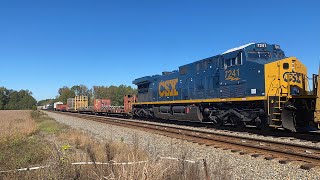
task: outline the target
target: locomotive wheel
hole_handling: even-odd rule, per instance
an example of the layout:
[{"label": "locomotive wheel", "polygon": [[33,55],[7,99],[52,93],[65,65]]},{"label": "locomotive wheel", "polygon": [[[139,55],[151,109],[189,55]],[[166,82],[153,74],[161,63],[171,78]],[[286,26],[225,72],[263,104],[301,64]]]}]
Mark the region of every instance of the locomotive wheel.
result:
[{"label": "locomotive wheel", "polygon": [[241,130],[245,128],[246,127],[246,123],[241,121],[238,121],[236,127],[237,129]]},{"label": "locomotive wheel", "polygon": [[220,127],[224,125],[223,121],[217,118],[216,120],[217,121],[213,123],[214,125],[214,127]]},{"label": "locomotive wheel", "polygon": [[222,121],[218,118],[215,116],[209,116],[209,121],[212,122],[214,127],[220,127],[222,125]]}]

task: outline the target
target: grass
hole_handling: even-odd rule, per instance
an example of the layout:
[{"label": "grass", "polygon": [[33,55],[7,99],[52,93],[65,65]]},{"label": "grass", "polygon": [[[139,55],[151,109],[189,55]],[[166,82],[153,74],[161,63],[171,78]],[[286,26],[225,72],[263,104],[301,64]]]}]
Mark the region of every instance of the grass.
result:
[{"label": "grass", "polygon": [[7,110],[3,110],[1,111],[0,112],[0,142],[9,141],[12,139],[18,138],[27,137],[31,135],[36,132],[37,126],[37,125],[31,117],[30,115],[30,111],[27,110],[23,111]]},{"label": "grass", "polygon": [[0,146],[0,169],[3,170],[19,168],[24,167],[28,167],[29,165],[33,165],[41,163],[47,158],[49,154],[47,153],[48,151],[47,147],[44,142],[41,141],[37,138],[30,137],[28,138],[16,138],[6,143],[1,143]]},{"label": "grass", "polygon": [[45,133],[56,134],[68,128],[69,127],[63,124],[59,123],[53,119],[47,116],[47,115],[40,111],[32,111],[31,114],[31,116],[37,124],[38,125],[37,130],[40,132]]},{"label": "grass", "polygon": [[0,136],[0,170],[8,170],[12,169],[28,167],[46,163],[52,154],[52,145],[50,142],[43,138],[43,134],[57,133],[66,128],[66,126],[60,124],[45,115],[45,114],[38,111],[0,111],[0,127],[1,131]]},{"label": "grass", "polygon": [[[205,179],[203,168],[203,164],[199,162],[191,164],[185,161],[189,152],[186,146],[181,147],[180,157],[181,161],[172,161],[160,160],[156,157],[158,153],[156,149],[145,151],[140,148],[140,137],[136,134],[132,134],[132,138],[127,139],[124,143],[124,137],[117,141],[113,136],[103,140],[96,140],[93,135],[88,132],[73,129],[56,121],[40,111],[0,112],[0,118],[2,113],[6,114],[6,118],[0,121],[1,132],[0,157],[0,171],[22,167],[30,167],[40,165],[48,165],[51,167],[33,171],[13,172],[0,174],[0,179],[153,179]],[[211,170],[210,174],[214,173],[219,179],[227,179],[231,176],[225,172],[230,171],[229,165],[222,161],[218,162],[224,166]],[[97,164],[91,165],[70,165],[74,162],[109,162],[110,164],[101,165]],[[138,161],[148,161],[146,163],[127,165],[111,165],[115,162],[135,162]],[[5,123],[5,127],[1,125]],[[17,130],[12,128],[18,128]]]},{"label": "grass", "polygon": [[30,115],[30,111],[0,111],[0,161],[0,169],[3,170],[18,168],[23,167],[27,167],[31,164],[38,164],[43,162],[48,156],[46,143],[40,139],[35,137],[35,133],[37,132],[37,125]]}]

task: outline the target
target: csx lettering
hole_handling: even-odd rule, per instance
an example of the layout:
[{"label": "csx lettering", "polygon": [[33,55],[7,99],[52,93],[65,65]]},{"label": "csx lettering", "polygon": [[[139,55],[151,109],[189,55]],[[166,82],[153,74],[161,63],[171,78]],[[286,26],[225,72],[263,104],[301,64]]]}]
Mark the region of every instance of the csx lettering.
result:
[{"label": "csx lettering", "polygon": [[287,81],[297,83],[301,83],[301,78],[300,78],[302,74],[300,73],[286,72],[283,74],[283,78],[285,82],[289,82]]},{"label": "csx lettering", "polygon": [[174,79],[165,81],[159,82],[159,88],[158,86],[159,95],[160,97],[167,96],[176,96],[178,95],[178,91],[176,89],[176,85],[178,81],[178,78]]}]

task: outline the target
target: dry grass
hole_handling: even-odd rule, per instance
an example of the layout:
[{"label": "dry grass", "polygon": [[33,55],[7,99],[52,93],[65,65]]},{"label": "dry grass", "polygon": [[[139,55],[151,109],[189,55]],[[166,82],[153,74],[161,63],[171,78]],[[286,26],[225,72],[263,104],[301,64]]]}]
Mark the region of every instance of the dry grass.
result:
[{"label": "dry grass", "polygon": [[[79,151],[75,151],[81,153],[74,153],[73,157],[77,157],[73,160],[80,161],[91,160],[103,162],[115,161],[118,162],[124,162],[133,161],[138,159],[140,160],[144,160],[147,158],[147,154],[143,151],[135,147],[131,147],[124,143],[120,142],[116,142],[109,140],[104,142],[100,142],[94,139],[86,133],[72,129],[71,130],[58,134],[57,138],[63,146],[68,146]],[[87,152],[84,157],[82,152]],[[134,144],[137,146],[137,143]]]},{"label": "dry grass", "polygon": [[0,111],[0,170],[15,169],[13,168],[27,167],[31,164],[37,164],[43,162],[48,156],[46,143],[41,139],[35,137],[34,135],[37,131],[37,124],[31,117],[31,111],[25,110],[6,110],[4,111]]},{"label": "dry grass", "polygon": [[18,137],[26,137],[31,135],[36,132],[37,128],[37,124],[36,123],[31,117],[31,111],[29,110],[0,110],[0,142],[7,141],[9,141]]},{"label": "dry grass", "polygon": [[[139,136],[136,134],[132,134],[132,138],[127,140],[125,144],[122,140],[116,142],[114,137],[110,137],[104,141],[95,139],[90,133],[69,128],[64,125],[58,123],[43,113],[38,111],[33,111],[30,117],[30,111],[11,111],[7,112],[3,112],[7,116],[6,120],[0,121],[7,125],[1,129],[11,133],[4,133],[6,138],[17,137],[8,141],[4,141],[0,149],[0,166],[0,171],[20,167],[28,167],[36,165],[49,165],[49,168],[32,171],[15,172],[7,173],[0,173],[0,179],[144,179],[148,180],[161,179],[179,179],[183,180],[188,179],[205,179],[205,175],[202,162],[191,163],[185,162],[189,149],[183,144],[179,151],[180,152],[179,161],[163,160],[158,158],[156,150],[143,151],[140,147]],[[213,169],[209,169],[211,176],[220,179],[228,179],[229,175],[225,176],[230,169],[224,170],[230,166],[220,161],[223,167],[218,166]],[[76,165],[71,165],[75,162],[107,162],[110,164]],[[136,162],[139,161],[147,161],[146,163],[123,165],[115,165],[116,162]],[[18,121],[17,126],[13,119],[24,119]],[[12,122],[10,126],[7,122],[9,118]],[[14,154],[18,154],[25,158],[19,158]],[[13,127],[20,128],[20,130],[12,130]],[[5,156],[9,158],[2,158]]]}]

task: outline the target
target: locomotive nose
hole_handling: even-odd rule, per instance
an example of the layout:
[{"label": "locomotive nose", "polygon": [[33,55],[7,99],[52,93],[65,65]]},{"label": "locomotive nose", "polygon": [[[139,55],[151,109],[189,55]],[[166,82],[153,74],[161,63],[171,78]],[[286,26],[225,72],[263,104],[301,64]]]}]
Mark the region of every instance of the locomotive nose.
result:
[{"label": "locomotive nose", "polygon": [[307,75],[306,68],[302,65],[300,61],[299,61],[294,58],[291,59],[283,64],[284,76],[283,75],[284,81],[288,82],[287,83],[287,87],[291,95],[302,95],[306,94],[307,90],[306,84],[308,83],[304,81],[306,81],[307,80],[306,75]]}]

